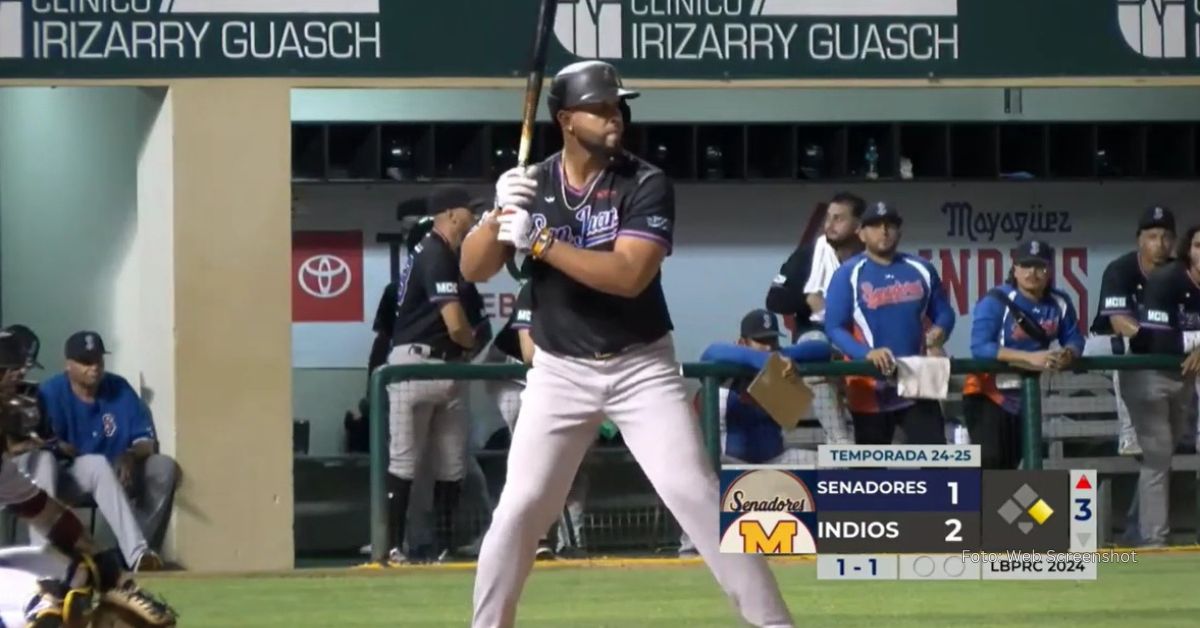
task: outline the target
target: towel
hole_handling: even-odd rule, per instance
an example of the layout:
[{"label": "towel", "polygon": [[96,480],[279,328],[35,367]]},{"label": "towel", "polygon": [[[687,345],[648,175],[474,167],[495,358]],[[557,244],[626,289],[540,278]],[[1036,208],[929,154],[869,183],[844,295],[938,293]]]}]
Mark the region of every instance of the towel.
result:
[{"label": "towel", "polygon": [[[815,242],[809,277],[804,287],[804,294],[811,294],[818,293],[824,296],[834,273],[841,264],[833,247],[829,244],[824,236],[820,236]],[[823,323],[825,311],[812,312],[810,320],[815,323]]]},{"label": "towel", "polygon": [[943,400],[948,398],[950,372],[950,359],[943,357],[933,357],[913,356],[897,358],[897,371],[896,376],[898,393],[901,398]]}]

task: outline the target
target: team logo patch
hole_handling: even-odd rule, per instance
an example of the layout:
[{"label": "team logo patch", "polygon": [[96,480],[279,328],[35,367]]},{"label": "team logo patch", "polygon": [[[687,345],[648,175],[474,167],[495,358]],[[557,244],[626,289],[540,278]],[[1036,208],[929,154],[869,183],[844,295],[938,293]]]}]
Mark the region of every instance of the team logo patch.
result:
[{"label": "team logo patch", "polygon": [[103,431],[105,438],[111,438],[115,436],[117,432],[117,427],[114,415],[110,413],[105,413],[102,417]]}]

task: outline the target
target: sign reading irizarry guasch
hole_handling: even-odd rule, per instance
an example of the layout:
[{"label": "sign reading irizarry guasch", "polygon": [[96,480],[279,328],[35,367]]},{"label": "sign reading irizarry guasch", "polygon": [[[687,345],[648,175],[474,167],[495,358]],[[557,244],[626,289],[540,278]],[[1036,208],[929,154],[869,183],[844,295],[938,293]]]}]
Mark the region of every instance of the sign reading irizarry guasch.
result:
[{"label": "sign reading irizarry guasch", "polygon": [[[1200,74],[1200,0],[558,0],[551,68],[582,58],[612,59],[629,78],[719,79],[878,78],[1177,75]],[[186,77],[209,76],[514,77],[524,75],[539,0],[0,0],[0,77]]]}]

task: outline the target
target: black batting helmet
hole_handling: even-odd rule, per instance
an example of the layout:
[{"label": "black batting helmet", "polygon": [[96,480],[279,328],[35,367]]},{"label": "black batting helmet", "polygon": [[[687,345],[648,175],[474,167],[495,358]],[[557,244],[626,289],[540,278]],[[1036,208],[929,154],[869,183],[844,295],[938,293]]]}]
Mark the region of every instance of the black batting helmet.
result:
[{"label": "black batting helmet", "polygon": [[551,83],[547,101],[551,117],[556,118],[558,111],[581,105],[610,102],[624,104],[625,100],[635,98],[640,95],[637,91],[625,89],[615,67],[603,61],[590,60],[573,63],[560,70]]}]

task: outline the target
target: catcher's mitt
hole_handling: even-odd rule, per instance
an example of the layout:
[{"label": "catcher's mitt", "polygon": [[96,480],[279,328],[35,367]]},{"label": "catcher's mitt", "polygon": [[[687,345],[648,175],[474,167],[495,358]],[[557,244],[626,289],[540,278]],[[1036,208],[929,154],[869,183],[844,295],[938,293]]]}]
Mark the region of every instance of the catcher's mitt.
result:
[{"label": "catcher's mitt", "polygon": [[[131,626],[135,628],[167,628],[175,626],[179,614],[167,604],[139,587],[133,580],[126,580],[124,583],[101,593],[96,613],[105,610],[101,617],[112,615],[112,621],[128,622],[116,626]],[[95,615],[91,626],[100,626]]]},{"label": "catcher's mitt", "polygon": [[122,607],[103,602],[93,611],[90,628],[153,628],[157,624],[151,624],[140,616]]}]

